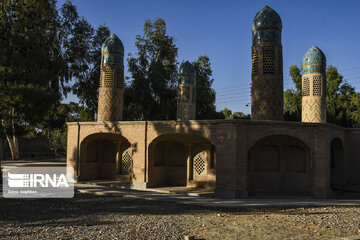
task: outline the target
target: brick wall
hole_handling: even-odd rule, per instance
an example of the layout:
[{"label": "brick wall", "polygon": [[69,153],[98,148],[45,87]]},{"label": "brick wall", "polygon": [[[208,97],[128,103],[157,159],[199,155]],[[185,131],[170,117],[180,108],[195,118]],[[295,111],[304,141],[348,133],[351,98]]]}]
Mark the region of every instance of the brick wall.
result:
[{"label": "brick wall", "polygon": [[[143,187],[160,184],[166,181],[177,183],[176,175],[183,179],[184,175],[183,169],[167,169],[162,166],[153,166],[150,151],[151,145],[163,137],[172,136],[172,140],[187,144],[198,143],[214,145],[216,158],[216,170],[208,171],[210,181],[216,181],[216,194],[221,197],[246,197],[248,190],[248,156],[250,148],[260,140],[270,136],[290,136],[304,143],[308,155],[307,166],[309,193],[316,197],[327,197],[330,193],[330,162],[331,142],[334,138],[338,138],[345,144],[345,166],[350,165],[345,169],[352,169],[344,174],[346,180],[356,184],[360,169],[359,158],[360,134],[359,130],[353,130],[348,138],[352,141],[345,140],[345,129],[331,124],[321,124],[275,121],[233,120],[202,120],[198,121],[162,121],[140,122],[104,122],[79,123],[69,123],[67,160],[69,165],[76,167],[78,162],[85,165],[78,169],[96,168],[100,166],[84,162],[86,157],[82,150],[78,151],[78,144],[81,149],[82,144],[86,143],[86,139],[97,134],[113,134],[125,139],[131,144],[133,155],[133,170],[131,178],[134,186]],[[111,176],[111,167],[102,165],[103,174]],[[188,159],[186,177],[190,179],[191,172],[189,168],[190,163]],[[297,181],[304,181],[302,177],[294,180],[295,186]],[[169,170],[173,173],[169,179],[168,175]],[[96,174],[89,171],[88,174]]]}]

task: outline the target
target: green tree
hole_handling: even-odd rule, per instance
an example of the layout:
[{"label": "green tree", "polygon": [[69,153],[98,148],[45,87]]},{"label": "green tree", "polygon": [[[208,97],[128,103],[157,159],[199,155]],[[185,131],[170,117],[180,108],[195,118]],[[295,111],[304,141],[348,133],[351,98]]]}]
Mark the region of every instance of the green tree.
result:
[{"label": "green tree", "polygon": [[302,92],[301,94],[302,77],[300,69],[295,65],[292,65],[289,72],[296,89],[288,89],[284,91],[284,117],[285,121],[301,121],[301,110]]},{"label": "green tree", "polygon": [[350,107],[352,110],[350,114],[350,117],[354,123],[353,127],[360,127],[360,93],[356,93],[351,96],[351,102],[350,100],[351,105]]},{"label": "green tree", "polygon": [[83,71],[85,64],[82,59],[84,50],[88,46],[87,42],[83,45],[82,37],[87,39],[91,32],[91,28],[85,20],[79,17],[75,6],[67,1],[58,11],[55,0],[40,1],[32,0],[5,0],[0,2],[0,105],[1,131],[5,134],[8,141],[13,159],[19,159],[15,138],[22,133],[18,129],[26,129],[26,126],[36,126],[43,121],[43,117],[49,111],[53,111],[60,102],[63,93],[66,96],[70,89],[68,83],[70,79]]},{"label": "green tree", "polygon": [[246,114],[242,112],[234,112],[233,115],[234,116],[233,119],[248,119],[252,118],[250,116],[250,114]]},{"label": "green tree", "polygon": [[58,32],[59,23],[54,1],[34,1],[29,0],[17,1],[6,0],[0,2],[0,103],[1,125],[8,141],[13,159],[18,159],[19,155],[16,146],[15,138],[16,134],[15,130],[20,123],[28,122],[33,123],[41,119],[41,116],[46,109],[53,104],[59,101],[61,97],[59,90],[59,80],[60,70],[63,66],[61,61],[60,48],[61,44],[58,40]]},{"label": "green tree", "polygon": [[226,108],[225,107],[222,111],[223,115],[224,115],[224,119],[233,119],[232,111],[230,109]]},{"label": "green tree", "polygon": [[196,71],[196,119],[213,119],[217,116],[215,104],[216,97],[216,93],[212,86],[214,79],[211,78],[212,74],[211,66],[210,64],[210,60],[208,56],[204,55],[205,56],[200,56],[197,60],[192,63]]},{"label": "green tree", "polygon": [[178,54],[178,50],[174,43],[174,38],[168,35],[165,21],[161,17],[152,22],[148,20],[145,22],[143,35],[137,35],[136,40],[137,54],[129,54],[128,62],[129,70],[131,74],[131,80],[125,91],[124,110],[124,118],[128,120],[164,120],[175,119],[176,115],[177,74],[177,63],[176,59]]},{"label": "green tree", "polygon": [[250,114],[246,114],[242,112],[233,112],[229,109],[228,108],[224,108],[221,112],[224,117],[222,118],[227,119],[250,119]]},{"label": "green tree", "polygon": [[56,155],[65,155],[66,151],[67,135],[67,122],[84,122],[93,121],[93,116],[91,111],[87,108],[78,104],[78,103],[71,102],[67,104],[62,104],[58,105],[55,111],[49,111],[42,122],[39,126],[41,130],[41,135],[49,139],[50,148],[54,151]]},{"label": "green tree", "polygon": [[338,73],[337,68],[331,65],[327,67],[326,75],[327,79],[326,93],[327,95],[327,121],[343,126],[347,126],[346,121],[347,116],[346,111],[346,104],[341,101],[348,101],[348,94],[352,94],[350,93],[355,91],[350,85],[346,85],[340,86],[343,82],[343,76]]}]

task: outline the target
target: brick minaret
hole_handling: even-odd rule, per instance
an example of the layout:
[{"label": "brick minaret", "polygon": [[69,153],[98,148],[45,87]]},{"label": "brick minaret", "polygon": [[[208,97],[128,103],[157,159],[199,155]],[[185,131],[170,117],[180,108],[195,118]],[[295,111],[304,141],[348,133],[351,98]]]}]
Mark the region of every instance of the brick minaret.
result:
[{"label": "brick minaret", "polygon": [[97,121],[118,121],[122,120],[123,110],[124,82],[124,67],[123,63],[124,55],[124,47],[122,43],[118,37],[114,34],[106,39],[102,46],[101,53],[101,65],[100,82],[99,89],[98,110]]},{"label": "brick minaret", "polygon": [[177,120],[195,120],[196,116],[196,73],[194,68],[190,62],[186,61],[185,63],[181,64],[179,74],[179,83],[177,103]]},{"label": "brick minaret", "polygon": [[267,6],[266,6],[258,12],[255,17],[252,24],[252,65],[251,98],[251,118],[258,120],[283,120],[283,77],[282,54],[281,36],[282,26],[281,18],[274,10]]},{"label": "brick minaret", "polygon": [[326,103],[326,60],[325,56],[321,50],[318,47],[314,46],[308,50],[303,59],[302,66],[302,70],[303,74],[302,79],[302,122],[322,123],[326,123],[326,110],[327,112]]}]

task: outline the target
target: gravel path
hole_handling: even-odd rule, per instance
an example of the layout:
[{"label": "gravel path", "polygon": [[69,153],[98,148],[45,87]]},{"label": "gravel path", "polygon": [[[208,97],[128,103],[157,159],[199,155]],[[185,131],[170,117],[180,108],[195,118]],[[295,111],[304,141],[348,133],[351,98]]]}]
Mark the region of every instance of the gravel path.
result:
[{"label": "gravel path", "polygon": [[197,239],[329,239],[346,236],[360,234],[360,207],[293,208],[253,209],[220,209],[208,208],[165,202],[160,202],[111,196],[99,196],[77,193],[74,199],[42,199],[34,200],[0,199],[0,239],[154,239],[158,240],[165,239],[184,239],[184,235],[195,235]]}]

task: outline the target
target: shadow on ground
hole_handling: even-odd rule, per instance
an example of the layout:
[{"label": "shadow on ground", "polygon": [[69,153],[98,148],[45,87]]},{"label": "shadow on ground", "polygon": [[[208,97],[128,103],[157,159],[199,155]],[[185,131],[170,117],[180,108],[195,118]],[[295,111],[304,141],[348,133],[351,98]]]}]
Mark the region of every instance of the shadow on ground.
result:
[{"label": "shadow on ground", "polygon": [[[169,202],[162,202],[131,198],[125,198],[117,196],[99,196],[88,194],[81,194],[77,193],[74,198],[68,199],[12,199],[0,198],[0,222],[12,222],[21,223],[25,226],[30,226],[43,225],[45,220],[47,225],[51,226],[51,220],[57,220],[64,218],[73,219],[69,224],[84,226],[84,223],[77,220],[87,216],[113,214],[114,213],[125,215],[175,215],[205,213],[212,213],[216,214],[217,212],[246,215],[255,214],[273,213],[291,215],[303,215],[306,208],[296,208],[292,207],[286,208],[220,208],[212,208],[181,204]],[[322,214],[331,214],[330,210],[323,211],[324,207],[320,207],[316,208],[311,208],[319,210],[307,214],[311,215]],[[105,225],[108,223],[103,221],[98,222],[94,221],[88,225]],[[68,225],[70,221],[66,221],[63,225]],[[62,224],[58,220],[56,225]]]}]

